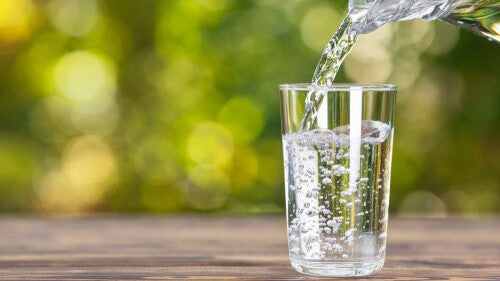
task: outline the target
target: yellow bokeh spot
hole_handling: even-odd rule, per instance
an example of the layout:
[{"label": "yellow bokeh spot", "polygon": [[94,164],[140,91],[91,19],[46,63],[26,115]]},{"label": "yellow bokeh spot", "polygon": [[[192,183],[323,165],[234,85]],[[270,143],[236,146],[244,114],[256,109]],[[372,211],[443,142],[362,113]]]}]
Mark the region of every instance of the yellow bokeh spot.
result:
[{"label": "yellow bokeh spot", "polygon": [[100,202],[113,186],[117,179],[116,162],[113,154],[108,145],[98,138],[91,136],[83,136],[75,140],[68,145],[61,160],[61,165],[43,179],[38,188],[38,193],[41,209],[48,211],[57,211],[82,212]]},{"label": "yellow bokeh spot", "polygon": [[406,27],[397,34],[404,38],[401,41],[405,44],[413,44],[420,45],[420,49],[425,49],[430,42],[434,39],[435,32],[434,31],[434,23],[427,21],[409,21],[402,24]]},{"label": "yellow bokeh spot", "polygon": [[378,29],[374,32],[366,35],[360,36],[358,42],[344,63],[345,69],[347,76],[355,82],[366,83],[384,83],[391,74],[393,70],[393,66],[387,45],[391,37],[391,28],[388,24]]},{"label": "yellow bokeh spot", "polygon": [[[155,83],[161,88],[163,93],[160,97],[167,101],[169,108],[191,108],[195,103],[199,102],[204,95],[211,91],[213,81],[209,71],[202,66],[192,61],[184,59],[171,59],[162,74],[155,77]],[[175,105],[170,102],[171,98],[176,100]],[[181,95],[178,93],[184,93]]]},{"label": "yellow bokeh spot", "polygon": [[[108,184],[110,180],[114,177],[115,169],[115,163],[112,152],[107,144],[96,138],[91,136],[87,136],[76,139],[68,148],[65,152],[63,159],[62,168],[64,171],[75,185],[84,186],[89,186],[96,185],[100,186]],[[93,195],[99,195],[103,192],[94,187],[91,191]]]},{"label": "yellow bokeh spot", "polygon": [[233,143],[231,134],[225,127],[220,124],[212,122],[207,122],[205,123],[201,123],[195,126],[188,139],[188,147],[187,147],[190,158],[198,164],[203,165],[214,165],[220,167],[226,166],[232,158],[233,152]]},{"label": "yellow bokeh spot", "polygon": [[25,0],[0,0],[0,46],[3,43],[9,43],[14,42],[27,37],[30,32],[30,18],[32,14],[33,7],[31,1]]},{"label": "yellow bokeh spot", "polygon": [[63,101],[61,105],[67,109],[70,113],[71,120],[80,131],[90,133],[107,134],[113,131],[117,124],[120,116],[115,101],[116,83],[116,75],[113,64],[105,56],[99,55],[89,51],[77,51],[65,55],[57,62],[54,72],[54,79],[56,88],[59,95],[57,98]]},{"label": "yellow bokeh spot", "polygon": [[234,139],[238,141],[246,142],[254,140],[261,132],[263,127],[263,118],[261,109],[253,102],[246,98],[241,97],[237,97],[231,99],[224,105],[219,114],[219,119],[224,126],[228,128],[233,135]]},{"label": "yellow bokeh spot", "polygon": [[363,60],[374,61],[383,60],[385,61],[390,59],[390,54],[388,48],[391,41],[392,36],[393,32],[390,25],[384,25],[373,32],[368,34],[364,34],[358,38],[358,41],[352,50],[352,51],[348,57],[354,57],[359,60]]},{"label": "yellow bokeh spot", "polygon": [[[403,91],[411,88],[420,76],[421,72],[421,64],[419,59],[418,54],[411,50],[407,49],[401,52],[398,56],[394,58],[394,69],[389,79],[391,83],[398,85],[398,89]],[[406,96],[402,94],[402,99],[406,98]]]},{"label": "yellow bokeh spot", "polygon": [[81,36],[89,32],[94,25],[99,15],[99,11],[98,6],[95,0],[52,0],[49,6],[49,12],[50,18],[56,28],[67,35],[74,36]]},{"label": "yellow bokeh spot", "polygon": [[345,71],[348,77],[355,82],[362,83],[382,83],[386,82],[387,78],[391,75],[393,67],[392,63],[389,61],[378,60],[368,61],[360,60],[356,58],[352,58],[345,62]]},{"label": "yellow bokeh spot", "polygon": [[[446,114],[442,109],[440,99],[446,94],[440,89],[449,86],[441,86],[439,80],[430,75],[424,75],[419,80],[411,89],[410,93],[404,98],[412,106],[408,106],[400,112],[399,120],[404,120],[406,126],[416,133],[418,132],[419,138],[428,138],[436,135],[441,128],[442,124],[445,120],[442,116]],[[425,108],[425,112],[422,112],[422,108]]]},{"label": "yellow bokeh spot", "polygon": [[321,5],[308,11],[301,23],[300,29],[303,42],[312,49],[318,52],[322,52],[326,44],[332,35],[334,30],[340,24],[341,18],[340,14],[335,10],[325,5]]},{"label": "yellow bokeh spot", "polygon": [[114,96],[116,88],[116,75],[113,67],[110,62],[103,57],[88,51],[77,51],[65,55],[58,62],[55,69],[55,79],[57,90],[74,104],[83,105],[95,104],[97,102],[105,102]]},{"label": "yellow bokeh spot", "polygon": [[222,171],[216,168],[198,166],[190,171],[189,174],[190,183],[187,187],[187,194],[186,198],[193,207],[197,209],[206,210],[219,208],[226,202],[229,191],[229,180],[226,174]]}]

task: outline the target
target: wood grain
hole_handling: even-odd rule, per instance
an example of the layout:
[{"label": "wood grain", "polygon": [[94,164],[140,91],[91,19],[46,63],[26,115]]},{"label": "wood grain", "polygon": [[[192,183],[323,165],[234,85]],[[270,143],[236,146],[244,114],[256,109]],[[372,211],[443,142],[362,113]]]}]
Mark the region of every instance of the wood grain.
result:
[{"label": "wood grain", "polygon": [[[284,217],[133,217],[61,219],[2,217],[0,221],[0,280],[312,280],[317,279],[298,274],[289,266]],[[376,275],[355,280],[500,280],[500,219],[428,219],[424,220],[392,219],[389,225],[387,260],[381,272]]]}]

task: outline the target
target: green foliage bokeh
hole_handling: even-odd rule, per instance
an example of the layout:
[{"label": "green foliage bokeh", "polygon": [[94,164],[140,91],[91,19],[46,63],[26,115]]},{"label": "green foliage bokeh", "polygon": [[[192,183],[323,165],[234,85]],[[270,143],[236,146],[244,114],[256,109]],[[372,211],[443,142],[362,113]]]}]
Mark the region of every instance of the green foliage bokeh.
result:
[{"label": "green foliage bokeh", "polygon": [[[323,0],[260,0],[252,1],[218,0],[118,1],[45,1],[11,0],[0,3],[0,166],[0,212],[47,212],[51,213],[215,211],[253,213],[280,212],[284,210],[284,196],[278,89],[280,83],[309,82],[323,46],[339,24],[347,3]],[[388,25],[362,38],[337,77],[341,82],[393,83],[399,85],[391,191],[391,213],[469,214],[500,212],[500,147],[499,138],[500,93],[498,44],[441,22],[415,21]]]}]

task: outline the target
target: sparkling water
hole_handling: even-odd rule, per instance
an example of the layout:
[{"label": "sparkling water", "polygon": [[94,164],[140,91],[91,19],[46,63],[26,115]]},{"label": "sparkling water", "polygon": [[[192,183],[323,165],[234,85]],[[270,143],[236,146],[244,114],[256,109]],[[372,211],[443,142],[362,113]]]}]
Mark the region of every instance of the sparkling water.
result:
[{"label": "sparkling water", "polygon": [[382,266],[385,254],[386,228],[389,194],[393,128],[389,125],[378,121],[362,121],[361,126],[361,137],[360,146],[357,150],[358,156],[354,158],[350,156],[352,141],[349,125],[337,127],[332,130],[319,129],[283,135],[288,224],[289,250],[291,261],[302,265],[316,261],[337,263],[342,262],[347,264],[351,261],[361,268],[371,268],[377,270]]}]

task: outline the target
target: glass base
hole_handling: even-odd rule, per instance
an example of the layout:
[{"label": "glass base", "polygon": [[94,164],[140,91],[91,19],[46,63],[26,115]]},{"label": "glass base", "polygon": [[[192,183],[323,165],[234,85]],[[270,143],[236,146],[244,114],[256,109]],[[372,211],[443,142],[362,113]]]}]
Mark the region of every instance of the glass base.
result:
[{"label": "glass base", "polygon": [[294,269],[300,273],[305,274],[317,276],[338,277],[360,276],[364,276],[372,274],[377,272],[383,267],[384,261],[383,259],[378,261],[370,262],[332,262],[310,261],[303,261],[291,259],[291,264]]}]

